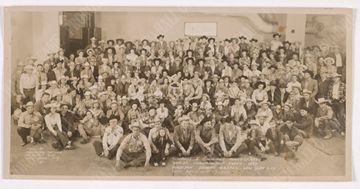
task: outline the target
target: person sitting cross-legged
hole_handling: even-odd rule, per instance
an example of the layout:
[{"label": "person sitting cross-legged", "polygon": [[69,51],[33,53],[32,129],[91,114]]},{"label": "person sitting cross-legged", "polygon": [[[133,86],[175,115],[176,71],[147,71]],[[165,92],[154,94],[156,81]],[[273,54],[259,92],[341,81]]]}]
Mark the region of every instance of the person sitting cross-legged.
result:
[{"label": "person sitting cross-legged", "polygon": [[95,151],[98,156],[103,156],[109,159],[111,159],[115,156],[120,145],[119,143],[121,139],[123,136],[123,129],[120,125],[119,127],[118,120],[121,119],[117,116],[113,116],[109,118],[109,124],[105,129],[104,135],[103,136],[102,141],[95,141],[93,144]]},{"label": "person sitting cross-legged", "polygon": [[147,170],[149,166],[149,162],[151,157],[151,148],[149,142],[144,134],[141,133],[141,128],[140,124],[136,121],[134,121],[134,122],[130,124],[129,128],[132,132],[126,136],[122,142],[121,143],[117,151],[116,158],[116,162],[115,166],[118,171],[119,171],[124,168],[129,167],[133,167],[144,166],[145,170]]},{"label": "person sitting cross-legged", "polygon": [[176,147],[178,151],[178,156],[181,157],[186,157],[190,156],[194,153],[193,149],[195,140],[195,131],[194,127],[191,123],[190,121],[190,117],[186,115],[185,115],[178,119],[179,124],[181,125],[176,126],[174,130],[174,142]]},{"label": "person sitting cross-legged", "polygon": [[218,135],[217,135],[214,127],[215,123],[213,123],[212,119],[206,118],[201,121],[200,125],[196,127],[195,134],[195,140],[196,142],[195,147],[196,145],[195,150],[200,151],[205,155],[208,157],[213,157],[220,156],[220,152],[217,148],[216,150],[215,146],[218,142]]},{"label": "person sitting cross-legged", "polygon": [[19,117],[17,131],[20,136],[22,140],[22,146],[24,146],[29,143],[28,138],[29,137],[30,138],[30,142],[40,142],[40,143],[44,142],[41,138],[42,129],[43,123],[43,119],[40,113],[35,111],[34,110],[34,106],[33,102],[29,101],[25,106],[26,107],[26,111],[21,113]]}]

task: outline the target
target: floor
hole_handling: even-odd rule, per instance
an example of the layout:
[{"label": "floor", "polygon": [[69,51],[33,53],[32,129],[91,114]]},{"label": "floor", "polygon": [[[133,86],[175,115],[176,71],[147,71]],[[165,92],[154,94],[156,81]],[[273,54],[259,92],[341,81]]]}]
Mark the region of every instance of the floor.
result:
[{"label": "floor", "polygon": [[[115,160],[110,160],[103,158],[97,156],[91,144],[81,144],[77,141],[73,142],[77,149],[69,151],[57,151],[52,148],[50,142],[43,144],[29,144],[23,147],[20,144],[20,138],[16,132],[16,128],[12,126],[11,133],[11,142],[10,173],[14,175],[39,175],[54,176],[58,175],[65,176],[165,176],[207,176],[211,175],[222,176],[341,176],[345,174],[345,141],[344,137],[335,137],[329,140],[324,140],[316,138],[307,139],[299,149],[297,153],[298,160],[285,160],[284,157],[276,157],[272,155],[267,155],[268,159],[262,162],[248,155],[244,155],[240,158],[228,159],[219,158],[208,161],[202,157],[184,158],[174,158],[170,159],[165,167],[151,167],[147,172],[142,168],[129,168],[119,171],[114,170]],[[100,139],[93,138],[92,141]]]}]

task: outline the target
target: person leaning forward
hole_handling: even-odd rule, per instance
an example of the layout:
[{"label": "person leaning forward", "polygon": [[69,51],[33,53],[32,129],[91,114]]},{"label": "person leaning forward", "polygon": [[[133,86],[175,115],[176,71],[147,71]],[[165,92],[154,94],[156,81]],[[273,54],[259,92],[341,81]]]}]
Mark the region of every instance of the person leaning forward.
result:
[{"label": "person leaning forward", "polygon": [[124,168],[129,167],[136,167],[144,165],[145,170],[147,170],[149,166],[149,162],[151,157],[151,148],[149,143],[145,135],[141,133],[141,127],[139,123],[135,121],[135,122],[131,123],[129,127],[132,132],[124,138],[124,139],[121,143],[117,151],[116,158],[116,163],[115,168],[119,171]]}]

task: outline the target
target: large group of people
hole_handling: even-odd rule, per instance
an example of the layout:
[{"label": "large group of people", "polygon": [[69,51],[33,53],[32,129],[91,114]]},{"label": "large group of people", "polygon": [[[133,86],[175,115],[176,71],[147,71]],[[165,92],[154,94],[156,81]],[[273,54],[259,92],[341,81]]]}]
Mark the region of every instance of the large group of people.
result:
[{"label": "large group of people", "polygon": [[322,44],[304,48],[299,42],[282,41],[280,33],[275,33],[272,40],[263,42],[243,36],[221,40],[206,36],[196,37],[188,37],[174,41],[166,41],[164,35],[159,35],[155,41],[143,40],[127,41],[120,39],[103,41],[92,37],[89,45],[66,57],[64,49],[48,54],[46,61],[40,62],[33,58],[29,58],[26,64],[17,65],[21,71],[16,80],[16,94],[12,99],[12,116],[23,146],[29,143],[39,143],[50,142],[56,150],[76,150],[72,142],[80,138],[80,146],[91,142],[98,156],[116,159],[116,167],[120,169],[132,166],[165,166],[169,157],[186,157],[202,155],[208,158],[235,158],[247,154],[265,161],[267,153],[277,156],[284,154],[285,159],[296,158],[296,152],[306,138],[315,137],[325,140],[345,135],[345,56],[341,51],[339,46]]}]

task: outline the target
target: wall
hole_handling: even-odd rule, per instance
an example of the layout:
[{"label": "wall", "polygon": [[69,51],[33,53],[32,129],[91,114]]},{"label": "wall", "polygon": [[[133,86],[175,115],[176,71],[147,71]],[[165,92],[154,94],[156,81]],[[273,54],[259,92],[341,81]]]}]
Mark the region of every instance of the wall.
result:
[{"label": "wall", "polygon": [[[238,37],[243,34],[249,38],[254,37],[260,40],[267,39],[265,40],[271,39],[272,35],[270,34],[265,34],[253,25],[246,16],[227,16],[207,14],[187,13],[172,13],[168,12],[160,13],[129,13],[123,12],[119,13],[109,12],[101,12],[103,13],[96,14],[95,25],[102,28],[102,36],[104,40],[111,39],[122,38],[131,40],[147,38],[148,39],[156,39],[156,36],[161,33],[165,35],[166,40],[173,40],[184,37],[184,22],[217,22],[217,38],[221,39],[233,37]],[[248,16],[256,16],[256,14],[245,14]],[[281,21],[283,25],[285,21],[284,16]],[[276,26],[273,26],[273,31],[276,31]]]},{"label": "wall", "polygon": [[322,43],[326,43],[332,45],[338,45],[345,53],[346,49],[346,23],[345,16],[333,15],[307,15],[306,29],[307,33],[306,35],[305,42],[307,46],[318,45]]},{"label": "wall", "polygon": [[38,58],[41,63],[46,59],[48,53],[55,52],[59,50],[60,40],[59,14],[58,12],[37,12],[32,14],[33,33],[32,38],[33,36],[33,47],[32,52],[34,56]]},{"label": "wall", "polygon": [[59,48],[60,38],[59,27],[58,12],[17,12],[16,14],[12,14],[11,21],[12,26],[11,39],[11,57],[12,62],[11,62],[14,67],[20,62],[25,62],[26,57],[32,56],[37,58],[39,62],[44,61],[48,53],[57,51]]},{"label": "wall", "polygon": [[[11,63],[14,67],[15,66],[20,62],[24,62],[25,58],[31,55],[32,53],[33,45],[32,32],[33,34],[32,17],[32,13],[30,12],[17,12],[16,14],[12,14],[11,17],[11,34],[10,32],[11,38]],[[14,69],[11,70],[14,71]]]}]

